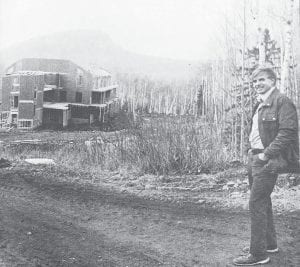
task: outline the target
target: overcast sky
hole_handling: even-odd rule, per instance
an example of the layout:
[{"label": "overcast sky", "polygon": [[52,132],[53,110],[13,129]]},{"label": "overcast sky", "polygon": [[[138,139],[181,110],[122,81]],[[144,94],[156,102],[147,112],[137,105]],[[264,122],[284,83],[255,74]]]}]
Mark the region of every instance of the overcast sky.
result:
[{"label": "overcast sky", "polygon": [[[99,30],[109,35],[115,43],[128,50],[143,54],[180,59],[189,59],[198,60],[210,58],[218,48],[218,39],[224,25],[224,14],[230,17],[231,12],[241,7],[243,1],[231,0],[0,0],[0,48],[41,35],[61,31],[79,29],[90,29]],[[240,6],[232,5],[238,2]]]}]

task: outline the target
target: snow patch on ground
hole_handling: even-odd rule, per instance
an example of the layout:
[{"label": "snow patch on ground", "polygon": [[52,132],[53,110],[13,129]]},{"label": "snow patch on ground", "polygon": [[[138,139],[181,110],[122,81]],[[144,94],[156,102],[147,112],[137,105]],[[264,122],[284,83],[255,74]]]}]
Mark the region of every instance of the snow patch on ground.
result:
[{"label": "snow patch on ground", "polygon": [[37,164],[35,165],[39,164],[50,165],[54,165],[55,163],[53,159],[41,158],[32,158],[28,159],[25,159],[25,162],[32,164]]}]

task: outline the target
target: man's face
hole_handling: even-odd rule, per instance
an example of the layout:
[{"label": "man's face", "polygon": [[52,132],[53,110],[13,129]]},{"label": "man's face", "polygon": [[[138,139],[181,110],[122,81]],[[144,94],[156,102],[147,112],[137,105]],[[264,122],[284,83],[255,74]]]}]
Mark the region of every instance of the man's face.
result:
[{"label": "man's face", "polygon": [[253,78],[253,85],[255,89],[258,94],[263,94],[270,90],[275,84],[275,82],[274,80],[269,78],[268,74],[264,72],[261,72]]}]

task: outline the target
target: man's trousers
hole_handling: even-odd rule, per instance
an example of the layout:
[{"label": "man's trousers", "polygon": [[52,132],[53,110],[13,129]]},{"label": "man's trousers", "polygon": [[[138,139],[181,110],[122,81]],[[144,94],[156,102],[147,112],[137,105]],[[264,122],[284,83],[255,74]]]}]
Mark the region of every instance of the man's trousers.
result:
[{"label": "man's trousers", "polygon": [[272,249],[277,248],[277,243],[276,234],[273,221],[273,216],[271,198],[271,194],[274,188],[278,175],[278,174],[271,173],[264,168],[264,166],[267,162],[259,159],[258,154],[254,155],[250,153],[249,156],[248,169],[248,173],[250,189],[250,195],[249,206],[251,222],[251,230],[250,253],[257,257],[264,257],[266,254],[266,249]]}]

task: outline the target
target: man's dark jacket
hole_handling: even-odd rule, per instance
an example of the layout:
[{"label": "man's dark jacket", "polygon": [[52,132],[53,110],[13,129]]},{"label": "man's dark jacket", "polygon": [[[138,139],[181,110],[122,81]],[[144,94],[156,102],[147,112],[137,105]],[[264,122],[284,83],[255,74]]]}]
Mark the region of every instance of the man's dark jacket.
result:
[{"label": "man's dark jacket", "polygon": [[[258,113],[258,122],[259,134],[264,148],[264,154],[270,159],[265,167],[272,172],[281,173],[300,172],[299,163],[299,148],[298,125],[298,121],[296,107],[288,97],[280,93],[278,89],[276,88],[267,99],[259,110]],[[254,115],[259,103],[254,107],[253,114]],[[252,126],[252,119],[251,121],[250,130]]]}]

